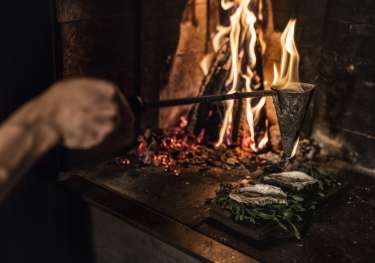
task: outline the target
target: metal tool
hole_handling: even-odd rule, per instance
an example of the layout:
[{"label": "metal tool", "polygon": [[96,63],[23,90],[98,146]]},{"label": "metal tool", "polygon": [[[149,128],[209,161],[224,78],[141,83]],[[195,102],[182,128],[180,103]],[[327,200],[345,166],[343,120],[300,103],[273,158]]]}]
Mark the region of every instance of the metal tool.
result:
[{"label": "metal tool", "polygon": [[224,101],[229,100],[237,100],[241,99],[258,97],[273,96],[275,91],[269,90],[263,90],[261,91],[247,92],[243,92],[239,93],[239,92],[229,94],[221,95],[209,95],[203,96],[182,98],[166,100],[152,101],[145,100],[139,97],[134,98],[129,102],[134,106],[140,108],[157,108],[172,107],[184,105],[188,105],[202,103],[211,103]]},{"label": "metal tool", "polygon": [[315,85],[304,83],[299,83],[302,90],[300,91],[296,91],[292,89],[281,89],[271,88],[274,92],[273,99],[276,110],[281,136],[281,140],[284,153],[286,158],[290,158],[293,152],[296,143],[299,136],[308,107],[315,89]]},{"label": "metal tool", "polygon": [[130,104],[138,109],[157,108],[170,107],[202,103],[211,103],[229,100],[239,100],[248,98],[272,96],[276,110],[279,124],[283,149],[286,157],[291,157],[296,141],[298,138],[309,103],[315,87],[314,85],[305,83],[298,83],[302,90],[297,91],[294,89],[283,88],[283,89],[272,88],[271,90],[267,90],[248,92],[235,93],[222,95],[212,95],[166,100],[148,101],[138,97],[130,99]]}]

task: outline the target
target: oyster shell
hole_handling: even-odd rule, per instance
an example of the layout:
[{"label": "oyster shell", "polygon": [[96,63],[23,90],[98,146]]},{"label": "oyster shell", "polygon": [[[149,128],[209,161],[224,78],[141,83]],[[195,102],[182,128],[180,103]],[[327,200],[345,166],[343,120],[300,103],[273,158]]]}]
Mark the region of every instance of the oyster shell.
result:
[{"label": "oyster shell", "polygon": [[264,182],[275,184],[280,185],[278,186],[289,188],[294,190],[299,191],[303,190],[305,187],[318,183],[318,180],[310,176],[303,172],[297,171],[290,171],[288,172],[276,173],[268,175],[263,178]]},{"label": "oyster shell", "polygon": [[257,184],[253,185],[244,187],[237,189],[230,193],[229,197],[233,200],[240,203],[260,206],[264,206],[274,204],[287,204],[287,194],[278,187],[270,185],[264,184]]}]

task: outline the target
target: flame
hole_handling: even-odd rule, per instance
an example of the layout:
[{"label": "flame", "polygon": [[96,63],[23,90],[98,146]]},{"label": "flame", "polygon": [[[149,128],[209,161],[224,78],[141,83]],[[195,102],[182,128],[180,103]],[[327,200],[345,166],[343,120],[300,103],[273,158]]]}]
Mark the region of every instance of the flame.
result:
[{"label": "flame", "polygon": [[204,57],[200,64],[200,66],[202,70],[204,75],[206,76],[208,74],[210,66],[212,62],[213,57],[212,55],[208,55]]},{"label": "flame", "polygon": [[295,156],[297,152],[300,139],[301,138],[298,138],[295,143],[293,149],[291,156],[288,158],[291,159]]},{"label": "flame", "polygon": [[[256,65],[257,61],[255,49],[257,42],[257,33],[255,27],[257,19],[253,12],[250,9],[251,0],[221,0],[221,7],[225,10],[236,8],[230,19],[230,27],[218,26],[218,32],[213,40],[214,49],[217,50],[223,43],[224,39],[229,38],[231,57],[230,73],[229,77],[226,81],[226,85],[230,88],[228,94],[245,91],[250,92],[254,90],[252,86],[252,81],[255,76],[254,69]],[[255,103],[255,99],[245,98],[246,108],[246,116],[248,131],[245,130],[242,145],[250,149],[255,152],[266,145],[268,140],[268,135],[263,138],[260,144],[256,144],[255,127],[259,120],[260,113],[265,104],[266,99],[264,97]],[[226,101],[226,107],[225,114],[219,135],[219,139],[215,146],[220,146],[225,142],[229,144],[231,143],[232,124],[234,101]]]},{"label": "flame", "polygon": [[[303,90],[299,82],[299,68],[300,58],[294,38],[295,38],[295,32],[296,20],[292,18],[288,23],[281,37],[281,42],[282,54],[280,66],[280,71],[275,63],[274,68],[274,74],[273,87],[280,89],[287,89],[299,91],[303,91]],[[297,152],[299,141],[299,137],[295,142],[291,156],[288,158],[293,158]]]},{"label": "flame", "polygon": [[264,148],[267,144],[269,140],[268,134],[267,130],[268,132],[268,121],[266,121],[266,131],[263,138],[260,141],[258,146],[260,149]]},{"label": "flame", "polygon": [[273,86],[280,89],[289,89],[302,90],[302,89],[299,83],[299,66],[300,58],[294,38],[295,38],[295,32],[296,20],[294,19],[290,19],[281,37],[281,42],[282,54],[280,66],[280,71],[275,63],[274,68],[274,75]]}]

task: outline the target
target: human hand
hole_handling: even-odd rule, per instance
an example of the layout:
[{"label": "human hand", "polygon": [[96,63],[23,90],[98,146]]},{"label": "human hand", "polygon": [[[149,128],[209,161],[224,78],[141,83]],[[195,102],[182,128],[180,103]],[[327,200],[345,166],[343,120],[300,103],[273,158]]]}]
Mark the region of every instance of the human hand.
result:
[{"label": "human hand", "polygon": [[100,80],[83,78],[79,79],[66,80],[55,84],[46,92],[40,97],[40,101],[46,111],[45,117],[47,122],[54,127],[62,139],[65,146],[72,149],[86,149],[91,148],[101,143],[116,127],[116,123],[119,119],[120,106],[121,108],[123,117],[129,122],[133,121],[133,115],[124,98],[118,101],[119,93],[117,87],[108,82]]}]

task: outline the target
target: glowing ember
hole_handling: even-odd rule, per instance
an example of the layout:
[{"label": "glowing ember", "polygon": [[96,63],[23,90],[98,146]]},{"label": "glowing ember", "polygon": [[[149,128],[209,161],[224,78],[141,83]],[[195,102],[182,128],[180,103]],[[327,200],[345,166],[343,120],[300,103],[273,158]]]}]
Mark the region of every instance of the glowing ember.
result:
[{"label": "glowing ember", "polygon": [[198,136],[194,136],[187,131],[186,128],[188,123],[185,117],[180,118],[180,125],[174,129],[169,133],[157,136],[148,131],[143,135],[138,138],[138,143],[137,154],[144,164],[151,165],[158,167],[162,167],[166,172],[171,172],[177,176],[181,174],[181,170],[179,166],[181,164],[181,160],[189,160],[198,148],[204,137],[205,132],[203,129]]},{"label": "glowing ember", "polygon": [[131,161],[129,159],[125,158],[116,158],[115,161],[115,163],[119,166],[124,168],[129,166],[131,165]]}]

